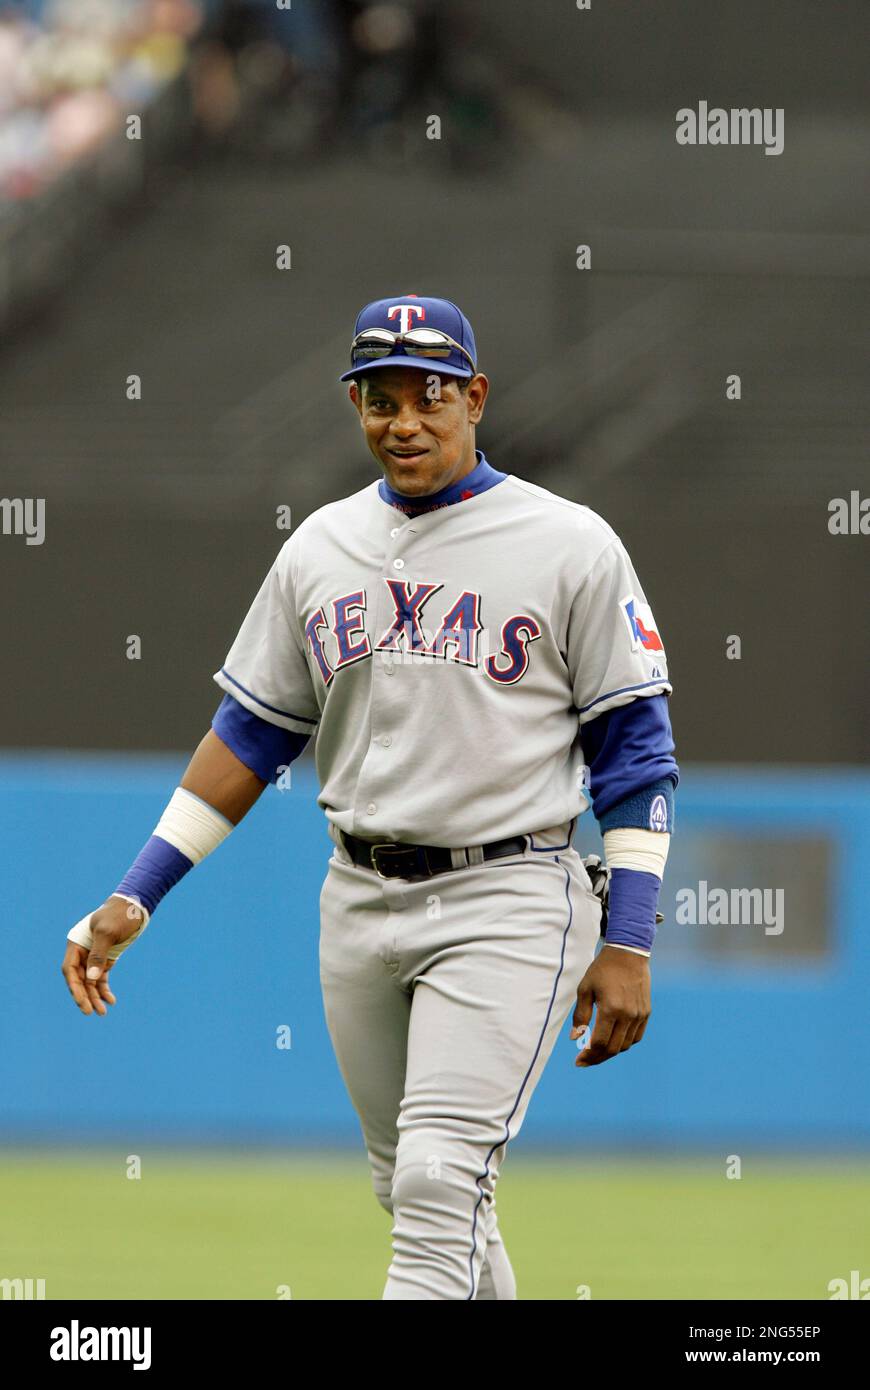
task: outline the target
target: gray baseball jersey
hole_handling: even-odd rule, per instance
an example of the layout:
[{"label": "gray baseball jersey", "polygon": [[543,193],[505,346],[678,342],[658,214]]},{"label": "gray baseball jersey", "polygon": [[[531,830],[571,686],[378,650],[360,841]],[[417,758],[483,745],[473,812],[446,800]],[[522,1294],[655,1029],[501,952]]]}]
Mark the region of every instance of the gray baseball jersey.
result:
[{"label": "gray baseball jersey", "polygon": [[661,640],[630,558],[614,532],[595,512],[509,474],[502,482],[459,503],[408,518],[382,499],[376,483],[314,512],[292,533],[263,583],[215,680],[221,688],[263,719],[301,734],[314,735],[320,804],[334,826],[366,839],[405,841],[457,848],[567,823],[587,807],[582,780],[582,725],[612,707],[671,690]]}]

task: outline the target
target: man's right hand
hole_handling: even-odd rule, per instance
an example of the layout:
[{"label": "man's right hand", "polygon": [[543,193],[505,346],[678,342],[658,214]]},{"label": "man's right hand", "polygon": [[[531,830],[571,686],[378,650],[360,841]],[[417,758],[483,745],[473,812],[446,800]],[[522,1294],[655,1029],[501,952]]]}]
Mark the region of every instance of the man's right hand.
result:
[{"label": "man's right hand", "polygon": [[115,1005],[116,999],[108,984],[108,975],[116,961],[108,959],[108,952],[137,933],[144,920],[144,915],[138,907],[125,899],[112,896],[91,915],[90,927],[93,943],[90,951],[72,941],[68,941],[62,967],[62,972],[74,1001],[83,1013],[103,1015],[107,1013],[106,1004]]}]

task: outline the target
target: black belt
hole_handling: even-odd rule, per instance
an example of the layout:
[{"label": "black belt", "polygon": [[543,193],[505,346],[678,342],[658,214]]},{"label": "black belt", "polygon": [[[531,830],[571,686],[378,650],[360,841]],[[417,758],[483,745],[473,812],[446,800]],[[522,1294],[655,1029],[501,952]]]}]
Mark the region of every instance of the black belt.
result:
[{"label": "black belt", "polygon": [[[341,843],[355,864],[374,871],[382,878],[426,878],[454,869],[450,849],[413,844],[368,841],[340,831]],[[521,836],[496,841],[482,846],[483,858],[486,861],[523,853],[527,846],[527,837]]]}]

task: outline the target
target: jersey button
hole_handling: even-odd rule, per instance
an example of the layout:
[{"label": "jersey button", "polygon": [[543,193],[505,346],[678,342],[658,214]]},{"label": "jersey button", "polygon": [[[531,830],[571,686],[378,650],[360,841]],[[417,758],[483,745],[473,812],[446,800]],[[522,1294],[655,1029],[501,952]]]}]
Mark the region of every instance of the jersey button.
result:
[{"label": "jersey button", "polygon": [[381,742],[385,748],[389,748],[392,743],[392,738],[389,734],[385,734],[382,738]]},{"label": "jersey button", "polygon": [[376,803],[372,802],[369,802],[366,808],[367,815],[375,815],[377,808]]},{"label": "jersey button", "polygon": [[390,534],[390,538],[395,538],[399,533],[400,528],[396,527],[391,529]]},{"label": "jersey button", "polygon": [[398,558],[393,561],[393,567],[398,570],[404,569],[405,564],[404,559]]}]

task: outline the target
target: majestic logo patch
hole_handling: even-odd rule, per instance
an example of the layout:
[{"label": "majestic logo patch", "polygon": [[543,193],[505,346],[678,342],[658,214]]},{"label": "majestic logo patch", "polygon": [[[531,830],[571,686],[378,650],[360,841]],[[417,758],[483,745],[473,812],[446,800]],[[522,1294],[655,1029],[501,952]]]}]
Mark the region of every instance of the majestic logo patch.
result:
[{"label": "majestic logo patch", "polygon": [[656,627],[651,608],[648,604],[641,602],[635,595],[629,595],[620,601],[620,607],[627,624],[633,652],[641,648],[649,652],[663,652],[664,648]]},{"label": "majestic logo patch", "polygon": [[660,832],[666,832],[668,821],[667,803],[663,795],[659,794],[654,797],[650,808],[649,821],[649,827],[651,831]]}]

